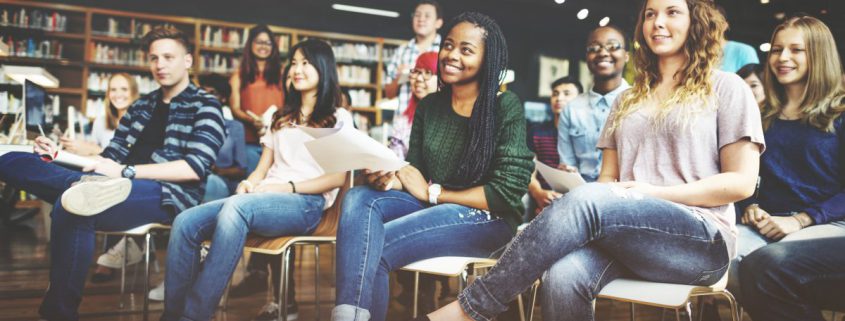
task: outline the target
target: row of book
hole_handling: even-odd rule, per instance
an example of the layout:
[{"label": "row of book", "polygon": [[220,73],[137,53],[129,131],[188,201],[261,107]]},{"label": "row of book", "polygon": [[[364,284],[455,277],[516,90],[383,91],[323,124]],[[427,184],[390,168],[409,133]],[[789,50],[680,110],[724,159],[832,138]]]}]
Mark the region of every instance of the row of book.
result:
[{"label": "row of book", "polygon": [[364,66],[356,65],[338,65],[337,69],[339,80],[339,82],[349,84],[367,84],[371,83],[372,75],[372,69],[368,67]]},{"label": "row of book", "polygon": [[206,53],[199,56],[199,63],[198,65],[202,71],[225,74],[229,74],[238,70],[241,58],[217,53],[213,54]]},{"label": "row of book", "polygon": [[[107,96],[108,88],[108,82],[112,75],[112,73],[106,72],[93,72],[89,74],[87,86],[89,91],[102,93]],[[148,75],[130,74],[135,81],[137,85],[139,93],[143,95],[157,89],[159,85],[153,78]]]},{"label": "row of book", "polygon": [[135,18],[125,19],[121,19],[110,17],[105,19],[105,21],[98,22],[95,20],[92,32],[92,34],[96,35],[123,38],[132,38],[136,39],[142,37],[154,28],[159,26],[171,28],[177,28],[172,23],[154,23],[136,20]]},{"label": "row of book", "polygon": [[54,11],[45,11],[37,9],[32,9],[28,10],[25,8],[16,9],[4,8],[0,13],[0,26],[10,26],[22,28],[39,29],[51,31],[65,32],[67,25],[67,15]]},{"label": "row of book", "polygon": [[142,48],[135,46],[123,46],[94,42],[89,43],[91,47],[90,54],[91,54],[90,61],[103,64],[114,64],[130,66],[147,66],[147,57],[146,53]]},{"label": "row of book", "polygon": [[0,36],[0,41],[7,45],[9,48],[9,55],[14,56],[36,58],[59,59],[63,57],[63,44],[57,40],[44,40],[31,37],[16,39],[9,35],[5,36]]}]

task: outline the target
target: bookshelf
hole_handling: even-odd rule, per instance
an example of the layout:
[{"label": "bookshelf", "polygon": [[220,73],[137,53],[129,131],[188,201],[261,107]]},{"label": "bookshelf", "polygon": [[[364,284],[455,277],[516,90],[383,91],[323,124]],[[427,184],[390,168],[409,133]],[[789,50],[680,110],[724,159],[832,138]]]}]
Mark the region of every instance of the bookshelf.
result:
[{"label": "bookshelf", "polygon": [[[62,115],[56,116],[63,120],[68,106],[74,106],[85,116],[95,115],[88,107],[98,108],[105,97],[105,82],[112,73],[125,72],[135,77],[142,94],[158,88],[151,77],[141,39],[146,32],[157,26],[166,25],[180,29],[187,34],[193,47],[194,61],[193,76],[211,73],[229,75],[237,70],[249,29],[255,24],[188,17],[161,15],[79,6],[20,0],[0,0],[0,40],[10,46],[11,54],[0,58],[0,64],[36,66],[43,67],[60,80],[60,87],[46,90],[51,94],[60,95]],[[304,39],[315,38],[327,41],[332,45],[337,59],[341,86],[353,99],[353,112],[365,115],[376,125],[382,123],[382,110],[375,105],[383,96],[384,70],[390,51],[407,41],[300,29],[271,25],[271,30],[278,43],[282,59],[288,59],[290,47]]]}]

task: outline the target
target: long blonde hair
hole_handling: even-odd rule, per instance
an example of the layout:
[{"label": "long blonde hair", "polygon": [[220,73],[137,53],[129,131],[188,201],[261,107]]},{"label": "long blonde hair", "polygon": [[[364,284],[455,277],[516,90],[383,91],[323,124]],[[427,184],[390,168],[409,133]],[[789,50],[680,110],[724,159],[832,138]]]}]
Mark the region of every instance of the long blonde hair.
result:
[{"label": "long blonde hair", "polygon": [[[842,70],[836,45],[831,31],[822,21],[810,16],[798,16],[786,20],[775,28],[770,43],[774,43],[774,39],[777,33],[787,28],[795,28],[802,32],[806,48],[808,67],[805,85],[800,105],[802,122],[820,130],[830,133],[834,132],[834,122],[845,110],[843,103],[845,92],[841,85]],[[783,85],[778,82],[769,64],[764,71],[763,81],[766,97],[762,107],[763,129],[767,130],[775,119],[780,115],[788,99]],[[773,57],[771,51],[766,62]]]},{"label": "long blonde hair", "polygon": [[137,83],[133,76],[122,72],[113,74],[108,78],[105,103],[106,117],[106,127],[110,130],[115,130],[118,126],[120,118],[118,109],[113,105],[108,97],[110,90],[111,81],[116,77],[121,77],[127,80],[132,102],[133,102],[139,98],[139,92]]},{"label": "long blonde hair", "polygon": [[[711,99],[713,88],[711,77],[712,71],[721,61],[724,34],[728,27],[725,17],[720,13],[711,0],[685,0],[690,12],[690,26],[687,39],[682,49],[687,62],[675,75],[679,80],[679,85],[670,98],[661,104],[654,121],[661,123],[677,105],[698,101],[702,101],[701,108],[684,110],[680,122],[686,126],[695,114],[705,107]],[[658,65],[658,57],[648,46],[643,32],[644,16],[648,1],[645,0],[641,8],[635,30],[635,49],[633,57],[636,74],[633,87],[621,97],[620,104],[609,128],[609,133],[618,128],[624,118],[639,109],[647,99],[653,95],[655,87],[662,80]]]}]

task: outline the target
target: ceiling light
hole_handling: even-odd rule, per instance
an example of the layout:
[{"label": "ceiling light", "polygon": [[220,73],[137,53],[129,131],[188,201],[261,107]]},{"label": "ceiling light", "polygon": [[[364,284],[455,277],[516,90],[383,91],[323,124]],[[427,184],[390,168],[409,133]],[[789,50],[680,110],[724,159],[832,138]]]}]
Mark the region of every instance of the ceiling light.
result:
[{"label": "ceiling light", "polygon": [[60,86],[59,80],[54,76],[42,67],[21,66],[4,65],[0,71],[0,75],[4,75],[9,78],[14,80],[22,85],[26,79],[46,88],[56,88]]},{"label": "ceiling light", "polygon": [[585,8],[585,9],[580,10],[577,14],[577,18],[580,20],[582,20],[586,19],[589,13],[589,10]]},{"label": "ceiling light", "polygon": [[566,1],[564,0],[556,0],[554,1],[558,4],[562,4]]},{"label": "ceiling light", "polygon": [[356,6],[347,5],[341,4],[333,4],[332,8],[336,10],[367,14],[395,18],[399,17],[399,12],[378,9]]},{"label": "ceiling light", "polygon": [[785,18],[786,14],[783,12],[777,12],[779,13],[775,13],[774,16],[777,20],[783,20]]},{"label": "ceiling light", "polygon": [[768,51],[772,48],[771,47],[770,43],[764,43],[760,45],[759,48],[762,52],[770,52]]},{"label": "ceiling light", "polygon": [[763,4],[768,4],[769,2],[769,0],[760,0],[760,3]]},{"label": "ceiling light", "polygon": [[599,21],[599,25],[602,27],[607,26],[609,24],[610,20],[610,18],[606,16]]}]

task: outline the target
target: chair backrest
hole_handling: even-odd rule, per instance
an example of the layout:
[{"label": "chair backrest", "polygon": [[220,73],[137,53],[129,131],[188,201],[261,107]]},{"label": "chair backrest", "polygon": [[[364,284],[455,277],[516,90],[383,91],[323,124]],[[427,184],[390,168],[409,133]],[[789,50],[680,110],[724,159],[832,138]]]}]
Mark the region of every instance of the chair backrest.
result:
[{"label": "chair backrest", "polygon": [[354,171],[351,171],[346,174],[347,176],[345,182],[341,187],[335,200],[331,207],[325,210],[321,219],[312,236],[334,236],[336,235],[341,213],[341,206],[344,196],[353,185]]}]

